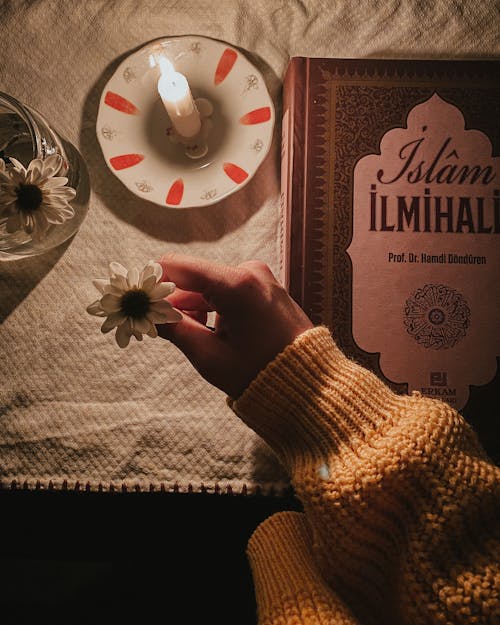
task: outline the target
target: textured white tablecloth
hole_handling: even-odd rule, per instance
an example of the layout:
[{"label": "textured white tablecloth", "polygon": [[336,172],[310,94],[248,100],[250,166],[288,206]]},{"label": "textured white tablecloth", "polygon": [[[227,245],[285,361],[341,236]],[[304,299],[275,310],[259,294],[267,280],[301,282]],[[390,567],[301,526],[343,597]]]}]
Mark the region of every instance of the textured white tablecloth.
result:
[{"label": "textured white tablecloth", "polygon": [[90,278],[105,274],[109,260],[137,266],[167,251],[180,251],[232,263],[259,257],[277,271],[277,236],[279,193],[279,122],[270,153],[252,181],[231,197],[211,207],[178,211],[156,207],[132,195],[107,169],[96,138],[95,123],[101,90],[123,58],[148,41],[165,36],[196,34],[223,40],[247,53],[265,76],[279,119],[281,78],[290,55],[357,57],[490,57],[500,54],[498,2],[481,0],[317,2],[296,0],[210,1],[93,0],[53,1],[4,0],[0,5],[0,89],[39,110],[64,135],[79,148],[88,165],[92,187],[88,216],[72,243],[46,256],[0,265],[0,480],[7,488],[15,480],[18,485],[66,487],[138,488],[221,489],[278,492],[288,483],[271,450],[226,407],[224,395],[204,382],[175,347],[161,340],[132,341],[126,351],[116,347],[112,335],[101,335],[98,320],[84,311],[96,294]]}]

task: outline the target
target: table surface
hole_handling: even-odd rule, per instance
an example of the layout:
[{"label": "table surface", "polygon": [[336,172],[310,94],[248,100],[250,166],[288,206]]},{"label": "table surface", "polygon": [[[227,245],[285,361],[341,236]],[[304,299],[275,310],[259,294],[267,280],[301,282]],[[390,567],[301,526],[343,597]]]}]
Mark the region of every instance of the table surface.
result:
[{"label": "table surface", "polygon": [[182,210],[164,209],[136,197],[108,171],[97,140],[95,125],[101,91],[121,61],[135,49],[159,37],[192,34],[216,38],[240,49],[262,72],[280,118],[281,80],[290,55],[354,57],[450,58],[499,56],[498,13],[495,2],[445,1],[429,5],[418,1],[374,3],[364,0],[360,2],[178,2],[81,0],[70,3],[47,0],[36,3],[21,0],[3,5],[0,20],[2,51],[0,59],[0,89],[38,110],[80,150],[88,166],[92,188],[88,215],[74,239],[50,254],[13,263],[0,263],[0,446],[0,479],[3,485],[63,488],[166,490],[280,492],[289,486],[287,477],[267,445],[231,413],[223,394],[201,379],[175,346],[161,340],[134,342],[125,350],[118,350],[111,335],[101,335],[97,319],[86,314],[85,307],[96,298],[92,278],[105,276],[110,260],[138,266],[168,251],[179,251],[233,264],[256,257],[278,270],[278,251],[280,126],[277,122],[270,152],[252,180],[241,190],[213,206]]}]

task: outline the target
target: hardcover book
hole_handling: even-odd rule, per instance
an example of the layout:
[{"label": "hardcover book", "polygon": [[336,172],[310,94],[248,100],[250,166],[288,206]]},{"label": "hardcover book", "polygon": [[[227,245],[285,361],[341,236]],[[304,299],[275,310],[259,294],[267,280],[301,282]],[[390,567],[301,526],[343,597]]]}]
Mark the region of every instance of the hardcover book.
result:
[{"label": "hardcover book", "polygon": [[498,107],[500,100],[500,61],[375,60],[292,57],[283,84],[281,188],[281,281],[314,322],[327,325],[345,353],[380,376],[397,393],[419,392],[450,403],[470,421],[492,459],[500,460],[500,441],[498,436],[500,331],[498,326],[500,305],[500,129]]}]

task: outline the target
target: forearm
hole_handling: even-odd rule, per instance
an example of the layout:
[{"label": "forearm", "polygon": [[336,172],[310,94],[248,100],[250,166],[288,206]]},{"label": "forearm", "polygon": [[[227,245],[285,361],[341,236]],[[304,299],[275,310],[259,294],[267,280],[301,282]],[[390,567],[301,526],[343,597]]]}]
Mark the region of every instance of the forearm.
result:
[{"label": "forearm", "polygon": [[467,622],[481,610],[488,609],[477,622],[490,622],[495,604],[487,605],[479,595],[469,590],[471,583],[483,585],[491,603],[494,592],[494,566],[499,560],[498,550],[493,557],[495,523],[494,514],[498,506],[498,471],[487,459],[470,428],[457,413],[444,404],[416,396],[407,397],[394,394],[375,376],[343,356],[334,344],[325,328],[317,328],[302,335],[267,367],[233,406],[235,412],[273,447],[289,471],[314,532],[316,558],[326,579],[367,622],[380,619],[432,623],[444,618],[456,623]]},{"label": "forearm", "polygon": [[313,558],[313,547],[311,533],[302,513],[292,512],[280,512],[267,519],[256,529],[249,542],[247,552],[253,576],[258,610],[259,625],[299,624],[322,625],[359,625],[347,607],[326,584],[319,574]]}]

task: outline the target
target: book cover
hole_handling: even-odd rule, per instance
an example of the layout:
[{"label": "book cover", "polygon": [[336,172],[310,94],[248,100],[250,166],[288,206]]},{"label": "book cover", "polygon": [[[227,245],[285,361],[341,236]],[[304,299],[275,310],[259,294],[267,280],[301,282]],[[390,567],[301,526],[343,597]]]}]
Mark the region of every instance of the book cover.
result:
[{"label": "book cover", "polygon": [[326,324],[345,353],[376,373],[397,393],[418,392],[450,403],[470,421],[492,458],[500,460],[499,418],[500,186],[499,61],[377,60],[291,57],[284,79],[282,128],[280,269],[282,282],[314,322]]}]

